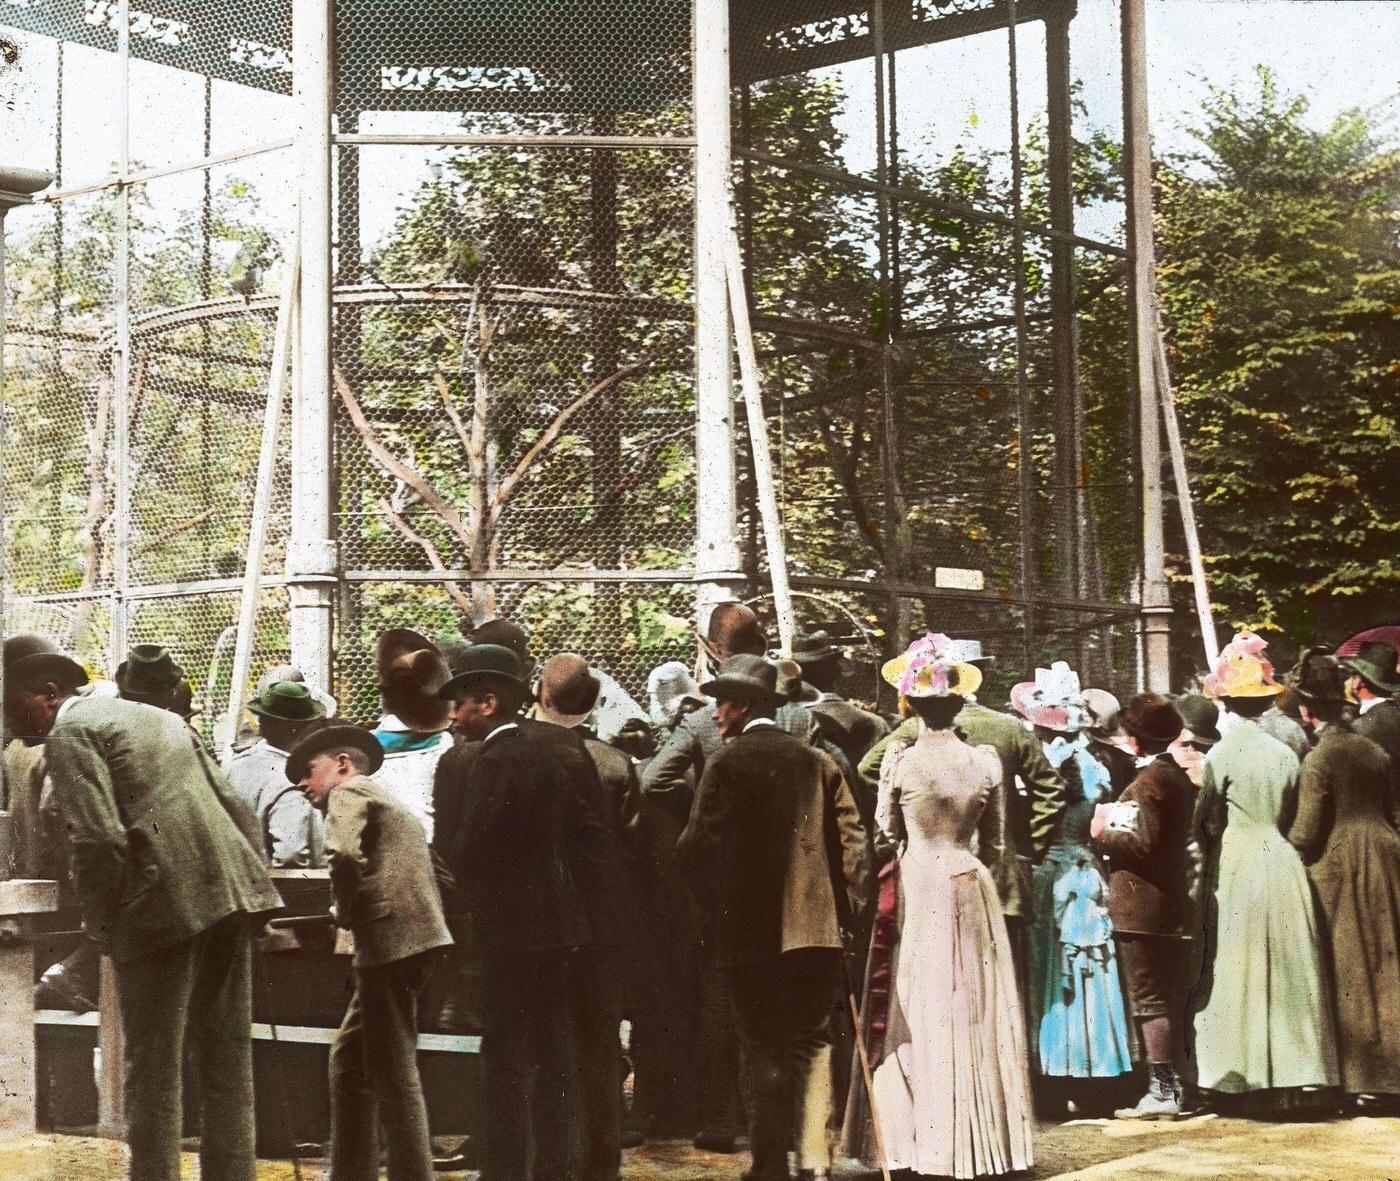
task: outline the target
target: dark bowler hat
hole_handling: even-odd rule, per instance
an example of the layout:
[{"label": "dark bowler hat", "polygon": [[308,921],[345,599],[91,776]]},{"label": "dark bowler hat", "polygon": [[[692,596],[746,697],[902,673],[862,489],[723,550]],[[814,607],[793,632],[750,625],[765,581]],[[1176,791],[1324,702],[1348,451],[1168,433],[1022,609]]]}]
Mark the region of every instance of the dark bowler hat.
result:
[{"label": "dark bowler hat", "polygon": [[1130,735],[1151,743],[1169,744],[1177,738],[1185,727],[1182,716],[1168,698],[1154,693],[1142,693],[1129,700],[1124,706],[1120,715],[1120,723],[1124,731]]},{"label": "dark bowler hat", "polygon": [[842,658],[842,651],[835,646],[828,632],[819,629],[809,633],[801,634],[794,639],[791,658],[804,666],[811,665]]},{"label": "dark bowler hat", "polygon": [[6,688],[36,685],[51,681],[64,687],[75,688],[87,684],[89,679],[82,666],[65,654],[48,638],[32,634],[22,634],[6,638],[3,647],[3,674]]},{"label": "dark bowler hat", "polygon": [[248,703],[249,712],[259,717],[296,722],[307,721],[324,717],[326,713],[325,706],[313,696],[311,689],[304,682],[284,681],[272,685]]},{"label": "dark bowler hat", "polygon": [[1387,694],[1400,693],[1400,674],[1397,670],[1397,652],[1390,644],[1382,642],[1364,643],[1355,655],[1341,661],[1342,667],[1358,675],[1374,689]]},{"label": "dark bowler hat", "polygon": [[475,687],[505,686],[517,691],[523,699],[529,693],[529,686],[520,674],[520,661],[510,649],[496,644],[473,644],[455,653],[451,668],[452,677],[438,690],[437,696],[444,701],[454,701]]},{"label": "dark bowler hat", "polygon": [[551,721],[566,727],[574,727],[586,720],[596,706],[601,689],[601,683],[591,671],[585,658],[572,653],[562,653],[548,659],[542,668],[538,694],[541,712]]},{"label": "dark bowler hat", "polygon": [[701,691],[708,696],[718,699],[757,700],[776,703],[782,700],[777,691],[778,668],[763,657],[749,654],[740,654],[731,657],[723,663],[716,678],[701,686]]},{"label": "dark bowler hat", "polygon": [[310,760],[317,755],[329,751],[353,749],[364,753],[369,761],[369,775],[383,766],[384,750],[373,734],[361,727],[345,724],[316,726],[299,739],[288,756],[285,771],[289,781],[295,785],[305,776]]},{"label": "dark bowler hat", "polygon": [[1304,704],[1324,701],[1340,701],[1345,699],[1348,674],[1346,666],[1326,647],[1313,647],[1304,650],[1292,674],[1293,689]]},{"label": "dark bowler hat", "polygon": [[1218,707],[1210,698],[1198,693],[1185,693],[1176,698],[1175,705],[1185,724],[1185,728],[1191,732],[1194,740],[1200,743],[1212,745],[1220,740],[1221,736],[1218,728],[1219,716]]},{"label": "dark bowler hat", "polygon": [[493,645],[507,648],[517,657],[519,668],[519,675],[526,680],[536,664],[530,652],[527,634],[520,626],[506,619],[491,619],[474,628],[470,636],[470,645]]},{"label": "dark bowler hat", "polygon": [[158,695],[170,692],[184,677],[184,671],[175,661],[168,648],[160,644],[142,643],[132,647],[124,661],[117,668],[114,679],[122,696],[135,696]]}]

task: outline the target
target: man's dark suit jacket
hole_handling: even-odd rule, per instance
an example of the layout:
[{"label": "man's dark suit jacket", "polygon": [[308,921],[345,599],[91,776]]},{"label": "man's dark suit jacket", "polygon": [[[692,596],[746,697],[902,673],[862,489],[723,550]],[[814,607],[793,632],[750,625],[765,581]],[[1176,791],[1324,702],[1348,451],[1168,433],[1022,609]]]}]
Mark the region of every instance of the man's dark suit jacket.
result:
[{"label": "man's dark suit jacket", "polygon": [[708,762],[697,791],[690,821],[678,844],[677,857],[699,902],[716,915],[716,960],[722,967],[775,959],[786,952],[808,948],[841,948],[839,923],[861,912],[868,883],[869,865],[866,840],[850,790],[833,758],[774,726],[757,726],[730,740]]}]

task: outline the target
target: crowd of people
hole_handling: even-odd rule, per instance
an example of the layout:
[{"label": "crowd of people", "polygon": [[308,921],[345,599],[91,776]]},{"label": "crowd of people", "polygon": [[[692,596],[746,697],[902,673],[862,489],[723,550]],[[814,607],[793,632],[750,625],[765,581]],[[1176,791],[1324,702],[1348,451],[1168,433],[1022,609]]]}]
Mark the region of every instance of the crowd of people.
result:
[{"label": "crowd of people", "polygon": [[490,1181],[617,1178],[625,1144],[686,1136],[701,1150],[752,1153],[751,1181],[825,1177],[838,1157],[914,1175],[971,1178],[1031,1168],[1036,1112],[1167,1120],[1197,1107],[1253,1114],[1383,1109],[1400,1102],[1400,680],[1391,646],[1371,643],[1347,658],[1310,648],[1282,684],[1255,634],[1236,635],[1196,692],[1117,699],[1058,661],[1012,689],[1006,712],[978,700],[993,662],[977,642],[926,634],[880,670],[900,703],[899,718],[841,696],[846,656],[825,631],[804,635],[778,660],[749,607],[725,602],[711,612],[695,669],[673,661],[651,672],[644,706],[577,654],[554,654],[537,667],[524,630],[505,619],[479,625],[466,643],[442,645],[407,627],[380,636],[377,668],[384,713],[370,726],[337,718],[336,703],[290,665],[267,670],[247,708],[255,721],[220,767],[190,727],[188,682],[168,649],[138,644],[108,685],[37,635],[5,640],[6,789],[26,873],[57,876],[83,917],[84,942],[39,981],[40,1005],[90,1007],[99,954],[112,956],[127,1038],[127,1109],[133,1178],[177,1178],[182,1061],[198,1056],[206,1179],[252,1181],[251,974],[258,933],[281,906],[267,869],[330,867],[332,914],[285,919],[309,948],[347,927],[354,941],[354,989],[330,1057],[332,1181],[370,1181],[385,1154],[391,1181],[425,1181],[435,1164],[414,1046],[422,1026],[482,1035],[477,1129],[458,1152]]}]

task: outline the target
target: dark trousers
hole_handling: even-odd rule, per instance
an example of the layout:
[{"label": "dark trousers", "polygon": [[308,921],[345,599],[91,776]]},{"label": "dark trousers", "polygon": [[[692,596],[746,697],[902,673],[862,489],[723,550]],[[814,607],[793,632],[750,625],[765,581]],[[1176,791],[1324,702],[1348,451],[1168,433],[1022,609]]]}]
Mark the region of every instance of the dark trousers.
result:
[{"label": "dark trousers", "polygon": [[580,1109],[571,972],[568,953],[561,950],[544,953],[486,957],[482,985],[482,1109],[479,1159],[481,1181],[572,1181],[579,1156]]},{"label": "dark trousers", "polygon": [[729,971],[712,964],[709,951],[701,951],[699,1017],[695,1051],[698,1074],[697,1112],[700,1131],[714,1136],[735,1136],[741,1132],[743,1123],[742,1080],[740,1045],[734,1026],[734,1004]]},{"label": "dark trousers", "polygon": [[248,917],[235,913],[195,936],[156,953],[116,963],[116,980],[125,1038],[125,1094],[131,1181],[179,1181],[182,1120],[182,1072],[187,1038],[199,1068],[202,1127],[199,1174],[207,1181],[253,1181],[255,1176],[253,1082],[251,1039],[251,935]]},{"label": "dark trousers", "polygon": [[438,956],[432,950],[380,966],[354,970],[355,989],[331,1050],[330,1069],[332,1108],[331,1181],[374,1181],[379,1177],[380,1127],[382,1122],[390,1181],[430,1181],[434,1177],[426,1109],[416,1058],[418,998]]},{"label": "dark trousers", "polygon": [[569,970],[582,1123],[580,1176],[583,1181],[615,1181],[619,1173],[622,1108],[622,1090],[620,1032],[621,1008],[616,954],[607,948],[588,948],[575,953],[570,961]]},{"label": "dark trousers", "polygon": [[830,1165],[826,1134],[832,1107],[831,1082],[832,1018],[840,1000],[840,950],[817,948],[789,952],[773,960],[730,967],[734,1019],[746,1053],[752,1105],[751,1136],[754,1175],[761,1178],[787,1178],[787,1153],[790,1147],[797,1149],[799,1168],[824,1170]]}]

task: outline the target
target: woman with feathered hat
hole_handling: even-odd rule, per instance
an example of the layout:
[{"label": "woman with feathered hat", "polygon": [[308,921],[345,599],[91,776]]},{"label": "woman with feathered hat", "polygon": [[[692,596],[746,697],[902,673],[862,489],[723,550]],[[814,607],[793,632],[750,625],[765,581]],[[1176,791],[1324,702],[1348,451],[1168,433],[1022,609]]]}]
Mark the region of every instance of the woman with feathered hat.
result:
[{"label": "woman with feathered hat", "polygon": [[[898,849],[897,860],[885,871],[868,973],[862,1022],[873,1069],[873,1103],[887,1166],[919,1174],[967,1178],[999,1175],[1029,1168],[1033,1162],[1033,1130],[1024,1020],[1006,925],[992,876],[968,847],[987,799],[1001,785],[1002,764],[992,747],[967,745],[953,729],[953,720],[982,680],[978,668],[957,661],[946,636],[929,634],[883,668],[883,677],[900,691],[921,723],[919,736],[910,747],[891,746],[882,768],[876,819],[884,841]],[[849,1152],[868,1161],[874,1157],[869,1114],[862,1108],[863,1092],[856,1086],[848,1109],[845,1140]]]}]

